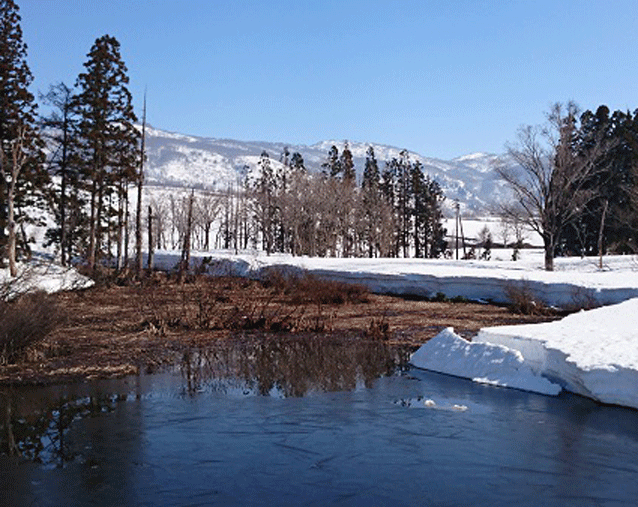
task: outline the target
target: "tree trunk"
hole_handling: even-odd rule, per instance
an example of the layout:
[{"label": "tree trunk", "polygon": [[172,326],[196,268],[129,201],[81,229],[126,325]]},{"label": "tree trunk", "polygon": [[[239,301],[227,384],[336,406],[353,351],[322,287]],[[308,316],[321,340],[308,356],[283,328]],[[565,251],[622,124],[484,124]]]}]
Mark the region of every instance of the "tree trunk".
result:
[{"label": "tree trunk", "polygon": [[[9,262],[10,277],[17,277],[16,253],[17,236],[15,216],[15,196],[17,181],[25,161],[25,156],[22,150],[23,146],[24,127],[20,126],[18,130],[18,137],[13,143],[11,150],[12,157],[11,164],[11,180],[7,192],[7,222],[8,232],[7,255]],[[2,177],[6,182],[5,170],[4,163],[0,167],[2,170]],[[3,153],[1,162],[5,161]]]},{"label": "tree trunk", "polygon": [[606,199],[604,203],[603,211],[602,213],[599,231],[598,240],[599,267],[599,269],[603,270],[603,238],[604,228],[609,201]]},{"label": "tree trunk", "polygon": [[10,183],[8,199],[8,239],[7,252],[9,263],[9,271],[11,277],[17,277],[16,252],[16,244],[17,240],[16,229],[14,203],[14,198],[15,180]]},{"label": "tree trunk", "polygon": [[89,240],[87,260],[89,270],[93,270],[95,266],[95,254],[96,232],[96,210],[97,188],[97,181],[94,179],[92,186],[91,193],[90,213],[89,234]]},{"label": "tree trunk", "polygon": [[[143,267],[142,252],[142,191],[144,175],[145,142],[146,114],[146,93],[144,97],[143,119],[141,145],[140,168],[138,178],[137,198],[136,221],[136,269],[138,278],[141,277]],[[148,248],[153,248],[150,244]],[[151,226],[150,221],[149,223],[149,229]]]},{"label": "tree trunk", "polygon": [[186,232],[185,230],[180,273],[180,278],[183,273],[189,269],[190,259],[191,242],[192,222],[193,205],[194,197],[194,191],[191,191],[191,193],[188,204],[188,210]]},{"label": "tree trunk", "polygon": [[554,257],[555,245],[553,240],[554,239],[548,236],[543,237],[544,245],[544,265],[546,271],[554,271]]},{"label": "tree trunk", "polygon": [[153,236],[153,221],[152,208],[150,204],[148,207],[148,257],[147,268],[149,272],[152,271],[154,262],[154,251],[153,247],[154,243]]}]

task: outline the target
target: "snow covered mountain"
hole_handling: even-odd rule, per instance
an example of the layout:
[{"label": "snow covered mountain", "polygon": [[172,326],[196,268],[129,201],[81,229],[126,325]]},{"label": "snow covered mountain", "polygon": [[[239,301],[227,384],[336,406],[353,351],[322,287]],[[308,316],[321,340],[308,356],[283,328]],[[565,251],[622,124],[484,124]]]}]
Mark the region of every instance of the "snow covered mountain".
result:
[{"label": "snow covered mountain", "polygon": [[[236,182],[241,172],[255,170],[261,154],[265,150],[276,166],[287,146],[289,153],[300,152],[309,171],[318,172],[325,161],[332,144],[342,151],[345,142],[331,140],[323,141],[309,146],[278,143],[207,138],[168,132],[147,126],[146,143],[148,159],[146,174],[148,185],[221,189]],[[494,204],[508,198],[508,192],[494,170],[494,165],[498,158],[496,155],[477,153],[447,161],[425,157],[415,152],[410,152],[410,160],[422,162],[425,172],[441,184],[449,206],[457,199],[466,213],[478,215],[488,213]],[[386,161],[399,156],[400,148],[373,143],[349,142],[358,176],[362,174],[368,147],[373,146],[380,169],[384,167]]]}]

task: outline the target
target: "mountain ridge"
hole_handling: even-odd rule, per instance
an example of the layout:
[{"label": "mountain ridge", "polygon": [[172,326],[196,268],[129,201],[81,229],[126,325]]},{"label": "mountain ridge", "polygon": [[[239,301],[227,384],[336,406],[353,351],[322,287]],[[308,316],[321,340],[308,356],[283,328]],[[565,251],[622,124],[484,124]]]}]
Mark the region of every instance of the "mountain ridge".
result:
[{"label": "mountain ridge", "polygon": [[[189,187],[220,190],[236,184],[241,175],[256,169],[261,153],[266,150],[274,165],[280,164],[281,155],[286,147],[290,154],[300,152],[310,173],[320,172],[322,163],[326,161],[330,147],[334,145],[342,152],[345,141],[325,140],[309,145],[302,145],[282,142],[250,141],[205,137],[168,131],[147,125],[146,132],[146,151],[148,159],[145,172],[147,184],[155,186]],[[509,198],[508,192],[495,170],[495,164],[503,158],[498,155],[480,152],[464,155],[448,161],[425,156],[407,149],[411,161],[421,161],[424,172],[441,184],[449,206],[457,200],[466,212],[478,214],[488,211],[500,202]],[[381,171],[386,162],[397,156],[404,149],[379,143],[348,141],[358,177],[362,175],[367,150],[372,145]]]}]

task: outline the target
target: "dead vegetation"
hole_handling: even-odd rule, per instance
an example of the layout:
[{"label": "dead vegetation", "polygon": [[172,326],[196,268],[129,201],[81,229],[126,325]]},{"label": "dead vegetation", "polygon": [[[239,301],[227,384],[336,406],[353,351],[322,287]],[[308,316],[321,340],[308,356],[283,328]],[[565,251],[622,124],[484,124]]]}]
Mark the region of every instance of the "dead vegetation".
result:
[{"label": "dead vegetation", "polygon": [[11,300],[0,299],[0,364],[10,364],[25,360],[30,350],[60,324],[63,318],[61,309],[57,305],[54,297],[42,291],[22,294]]},{"label": "dead vegetation", "polygon": [[251,337],[286,333],[301,337],[319,333],[369,341],[381,341],[390,346],[416,347],[435,335],[443,328],[451,326],[464,337],[471,338],[481,327],[547,320],[548,316],[512,314],[507,308],[492,305],[443,301],[418,301],[371,294],[364,288],[299,274],[292,277],[273,272],[260,281],[229,276],[213,277],[201,275],[189,276],[180,281],[160,272],[136,283],[110,278],[102,285],[81,291],[61,293],[50,296],[52,304],[64,309],[68,317],[44,338],[29,345],[29,354],[21,356],[17,364],[0,364],[0,382],[29,382],[48,383],[56,381],[125,375],[142,371],[153,371],[166,365],[174,365],[189,347],[200,346],[220,340],[244,340]]}]

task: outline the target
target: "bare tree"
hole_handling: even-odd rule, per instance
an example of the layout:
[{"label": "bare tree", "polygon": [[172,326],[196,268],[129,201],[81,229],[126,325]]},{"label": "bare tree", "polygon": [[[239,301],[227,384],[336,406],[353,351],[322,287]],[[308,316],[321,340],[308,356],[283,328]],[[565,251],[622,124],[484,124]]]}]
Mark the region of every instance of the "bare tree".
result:
[{"label": "bare tree", "polygon": [[207,251],[210,249],[210,235],[212,226],[218,216],[223,200],[225,200],[226,208],[232,208],[231,204],[235,198],[229,188],[224,197],[207,192],[201,193],[195,207],[195,222],[201,230],[202,235],[200,247]]},{"label": "bare tree", "polygon": [[[143,116],[141,138],[140,152],[139,171],[137,185],[137,197],[136,220],[136,260],[135,265],[138,278],[141,278],[143,270],[142,239],[142,202],[144,178],[145,146],[146,120],[146,94],[145,92],[143,107]],[[149,218],[149,231],[152,227],[152,223]],[[153,247],[149,244],[149,250]]]},{"label": "bare tree", "polygon": [[553,106],[547,116],[547,124],[541,127],[524,126],[519,130],[517,143],[507,146],[508,155],[518,165],[514,166],[501,164],[495,168],[500,176],[514,192],[517,202],[512,206],[504,206],[503,211],[505,216],[516,216],[542,237],[545,251],[545,269],[551,272],[554,268],[554,259],[563,229],[577,217],[585,205],[596,196],[596,190],[589,185],[595,173],[601,170],[600,165],[596,163],[607,148],[603,139],[597,141],[595,148],[583,153],[576,149],[578,131],[576,125],[578,110],[576,105],[571,102],[564,106],[558,103]]},{"label": "bare tree", "polygon": [[27,153],[24,148],[24,142],[26,131],[26,127],[23,123],[17,127],[17,136],[11,143],[10,151],[11,159],[7,160],[4,150],[0,150],[0,175],[3,179],[3,181],[8,182],[6,194],[8,213],[7,217],[8,221],[8,232],[7,255],[9,262],[10,277],[17,277],[16,257],[17,227],[15,215],[15,203],[17,182],[21,172],[27,160]]},{"label": "bare tree", "polygon": [[503,245],[503,248],[507,248],[509,243],[510,238],[512,233],[512,223],[505,218],[503,216],[499,224],[498,233]]}]

